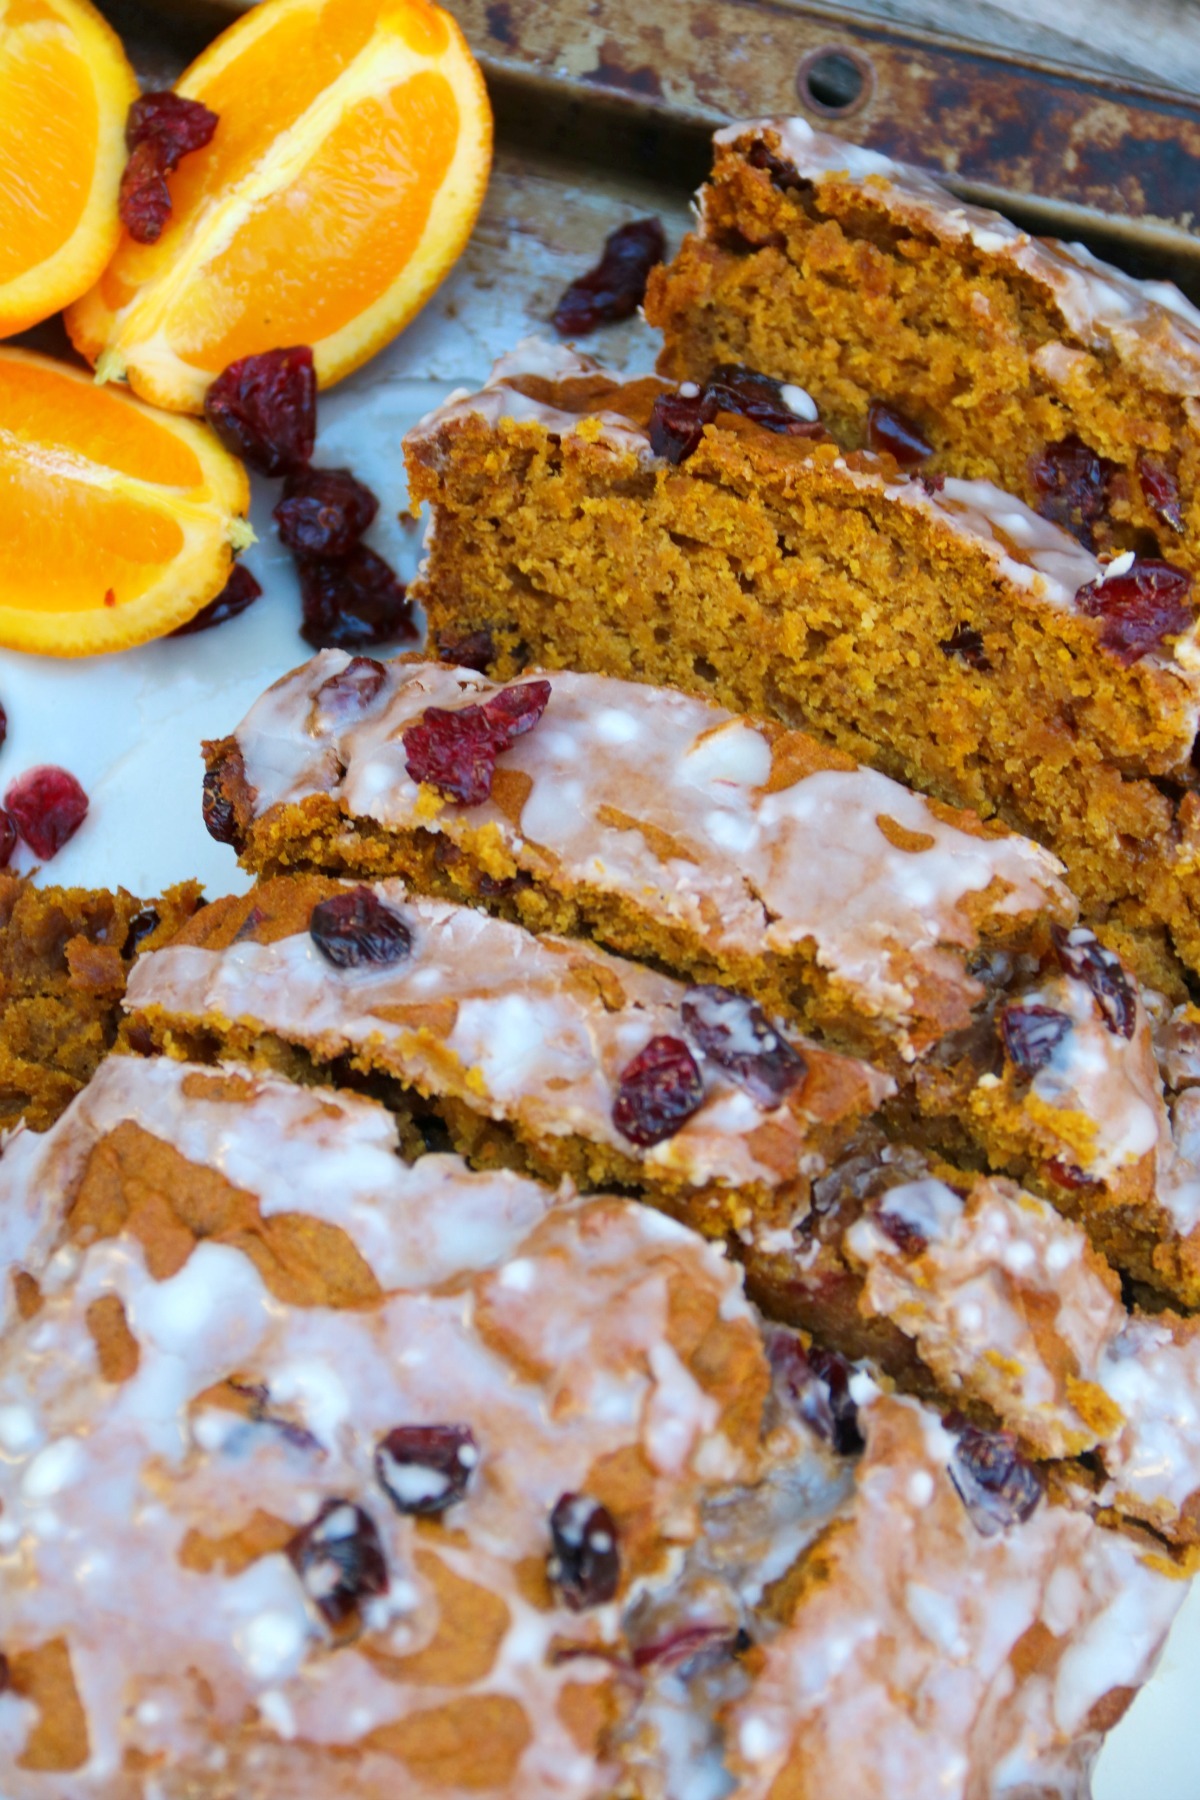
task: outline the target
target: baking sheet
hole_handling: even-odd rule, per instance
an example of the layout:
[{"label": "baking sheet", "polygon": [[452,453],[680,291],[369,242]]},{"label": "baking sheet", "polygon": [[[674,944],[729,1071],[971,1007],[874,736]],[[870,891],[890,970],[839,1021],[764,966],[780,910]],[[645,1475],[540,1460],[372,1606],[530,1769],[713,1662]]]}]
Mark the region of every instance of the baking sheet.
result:
[{"label": "baking sheet", "polygon": [[[244,616],[214,631],[107,658],[65,663],[0,651],[0,699],[9,714],[9,737],[0,756],[0,786],[37,762],[60,762],[79,778],[91,797],[89,817],[75,838],[38,879],[67,884],[126,887],[147,897],[171,882],[198,876],[212,896],[246,887],[230,849],[212,842],[201,824],[199,740],[231,731],[264,687],[310,654],[298,633],[299,599],[290,559],[275,541],[270,515],[280,485],[255,478],[252,519],[259,541],[244,558],[264,587],[264,595]],[[617,224],[652,211],[662,217],[673,248],[689,223],[689,195],[681,186],[665,189],[649,179],[573,166],[557,154],[509,149],[500,152],[488,197],[468,250],[447,283],[404,335],[362,371],[321,399],[317,463],[349,466],[378,493],[382,511],[367,539],[410,579],[420,558],[421,529],[408,519],[400,443],[403,432],[456,385],[479,385],[496,357],[528,333],[550,334],[546,321],[565,282],[593,261],[605,234]],[[1105,1746],[1094,1781],[1095,1800],[1200,1800],[1200,1725],[1193,1696],[1200,1685],[1200,1592],[1193,1589],[1168,1644],[1160,1670]],[[657,339],[639,320],[598,332],[586,346],[620,372],[651,368]],[[65,354],[61,340],[44,332],[38,342]],[[30,867],[23,849],[13,866]]]}]

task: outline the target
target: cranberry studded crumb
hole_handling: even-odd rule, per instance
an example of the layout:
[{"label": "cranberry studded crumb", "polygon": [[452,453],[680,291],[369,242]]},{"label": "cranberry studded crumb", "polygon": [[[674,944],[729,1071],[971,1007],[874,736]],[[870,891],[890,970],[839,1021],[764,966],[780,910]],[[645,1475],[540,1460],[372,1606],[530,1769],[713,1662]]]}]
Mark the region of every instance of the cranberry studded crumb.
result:
[{"label": "cranberry studded crumb", "polygon": [[334,1630],[355,1621],[364,1601],[386,1593],[390,1585],[379,1532],[367,1512],[349,1500],[333,1498],[325,1502],[312,1523],[298,1531],[284,1548],[312,1604]]},{"label": "cranberry studded crumb", "polygon": [[689,988],[681,1004],[683,1026],[689,1038],[763,1106],[775,1108],[805,1079],[808,1066],[804,1057],[773,1027],[759,1005],[749,997],[710,983]]},{"label": "cranberry studded crumb", "polygon": [[704,426],[714,421],[719,410],[716,401],[706,393],[698,390],[694,395],[680,393],[660,394],[653,403],[648,428],[650,447],[654,453],[676,467],[693,454],[701,442]]},{"label": "cranberry studded crumb", "polygon": [[171,213],[171,200],[164,176],[174,171],[183,156],[209,144],[216,130],[219,117],[203,104],[167,90],[143,94],[131,105],[126,124],[126,145],[130,155],[121,179],[118,208],[122,223],[136,243],[157,243]]},{"label": "cranberry studded crumb", "polygon": [[438,1515],[465,1496],[478,1462],[478,1449],[473,1432],[465,1425],[397,1426],[379,1443],[375,1455],[376,1476],[399,1513],[423,1516]]},{"label": "cranberry studded crumb", "polygon": [[1096,527],[1105,515],[1111,478],[1116,472],[1116,465],[1091,450],[1076,434],[1048,446],[1029,460],[1029,476],[1036,495],[1036,509],[1041,515],[1064,528],[1089,550],[1096,548]]},{"label": "cranberry studded crumb", "polygon": [[1137,559],[1127,571],[1085,584],[1075,598],[1084,615],[1102,620],[1100,641],[1124,667],[1130,667],[1191,626],[1194,616],[1191,600],[1192,578],[1189,573],[1157,559]]},{"label": "cranberry studded crumb", "polygon": [[551,685],[547,680],[536,680],[499,690],[485,702],[453,710],[429,707],[419,722],[402,733],[407,772],[413,780],[433,786],[448,797],[464,805],[478,805],[490,798],[497,757],[539,722],[550,699]]},{"label": "cranberry studded crumb", "polygon": [[1056,926],[1051,928],[1054,945],[1061,966],[1068,975],[1085,983],[1094,997],[1107,1027],[1112,1033],[1126,1039],[1132,1038],[1137,1018],[1137,1002],[1135,989],[1118,956],[1101,944],[1092,931],[1085,927],[1077,927],[1070,930]]},{"label": "cranberry studded crumb", "polygon": [[1177,534],[1183,532],[1183,521],[1179,488],[1176,479],[1166,465],[1144,454],[1138,460],[1138,472],[1143,494],[1147,504],[1160,522]]},{"label": "cranberry studded crumb", "polygon": [[299,562],[303,620],[300,633],[313,648],[361,649],[399,640],[416,638],[406,587],[385,560],[367,546],[359,544],[343,558],[337,560],[306,558]]},{"label": "cranberry studded crumb", "polygon": [[365,656],[353,656],[341,671],[327,679],[316,691],[313,705],[325,720],[336,725],[362,715],[375,702],[386,678],[386,669],[383,663]]},{"label": "cranberry studded crumb", "polygon": [[859,1427],[857,1407],[850,1392],[851,1365],[836,1353],[813,1347],[806,1351],[798,1336],[780,1327],[771,1332],[766,1348],[778,1392],[805,1422],[841,1455],[857,1455],[866,1447]]},{"label": "cranberry studded crumb", "polygon": [[29,771],[11,784],[4,797],[4,809],[18,834],[41,861],[50,861],[76,833],[88,813],[88,798],[78,781],[66,771],[56,766],[40,766]]},{"label": "cranberry studded crumb", "polygon": [[282,498],[272,513],[280,540],[295,556],[341,560],[352,552],[378,513],[379,503],[374,493],[345,469],[322,469],[310,467],[288,474]]},{"label": "cranberry studded crumb", "polygon": [[437,651],[439,660],[448,665],[468,668],[480,673],[486,673],[496,657],[496,646],[491,628],[484,626],[458,639],[450,639],[440,632],[437,636]]},{"label": "cranberry studded crumb", "polygon": [[369,965],[387,966],[405,959],[412,953],[412,934],[401,916],[381,900],[371,888],[359,886],[334,895],[315,906],[310,917],[310,934],[317,949],[335,967],[345,970]]},{"label": "cranberry studded crumb", "polygon": [[827,435],[818,420],[803,417],[791,408],[784,397],[784,383],[741,364],[720,364],[713,369],[704,385],[703,395],[716,403],[718,410],[746,417],[761,427],[776,434],[820,438]]},{"label": "cranberry studded crumb", "polygon": [[262,587],[250,571],[240,564],[235,564],[224,588],[191,619],[175,629],[170,635],[174,637],[193,635],[218,626],[246,611],[263,593]]},{"label": "cranberry studded crumb", "polygon": [[589,333],[598,326],[630,317],[644,299],[650,269],[663,261],[666,247],[665,233],[659,219],[651,217],[624,224],[607,236],[600,263],[566,287],[551,321],[562,337],[575,337]]},{"label": "cranberry studded crumb", "polygon": [[249,355],[229,365],[210,385],[205,398],[205,415],[225,447],[262,475],[282,476],[305,466],[311,458],[315,442],[317,384],[312,350],[306,345]]},{"label": "cranberry studded crumb", "polygon": [[612,1601],[618,1589],[620,1569],[616,1527],[608,1509],[585,1494],[564,1493],[557,1502],[550,1516],[551,1551],[547,1563],[548,1578],[569,1610],[577,1611]]},{"label": "cranberry studded crumb", "polygon": [[677,1037],[662,1035],[654,1037],[621,1073],[612,1112],[613,1122],[624,1137],[640,1147],[651,1147],[675,1135],[704,1102],[704,1085],[700,1070],[687,1044]]},{"label": "cranberry studded crumb", "polygon": [[1042,1005],[1008,1006],[999,1014],[999,1030],[1004,1049],[1010,1063],[1021,1074],[1032,1075],[1050,1063],[1059,1045],[1071,1031],[1073,1022],[1068,1015]]},{"label": "cranberry studded crumb", "polygon": [[888,453],[903,468],[913,467],[933,454],[933,447],[916,426],[904,413],[880,400],[871,400],[868,410],[866,437],[869,449],[877,453]]},{"label": "cranberry studded crumb", "polygon": [[958,1442],[948,1471],[976,1529],[986,1538],[1029,1519],[1044,1495],[1041,1482],[1034,1468],[1020,1455],[1009,1432],[988,1432],[965,1423],[957,1426]]},{"label": "cranberry studded crumb", "polygon": [[956,627],[948,639],[939,641],[939,648],[946,656],[955,656],[977,672],[988,672],[992,666],[986,654],[982,632],[963,623]]},{"label": "cranberry studded crumb", "polygon": [[223,790],[221,768],[214,768],[206,771],[202,787],[202,814],[205,827],[211,837],[217,842],[240,848],[240,834],[234,805]]}]

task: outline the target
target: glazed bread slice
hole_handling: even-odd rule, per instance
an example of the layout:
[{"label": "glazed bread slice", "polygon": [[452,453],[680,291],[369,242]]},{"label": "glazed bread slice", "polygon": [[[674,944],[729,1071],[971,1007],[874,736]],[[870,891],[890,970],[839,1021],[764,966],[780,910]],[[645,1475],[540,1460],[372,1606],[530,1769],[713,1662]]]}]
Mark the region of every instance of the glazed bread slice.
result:
[{"label": "glazed bread slice", "polygon": [[706,694],[722,705],[811,731],[836,750],[955,806],[1000,819],[1059,853],[1087,917],[1155,983],[1184,997],[1183,977],[1200,969],[1200,774],[1192,757],[1200,718],[1200,650],[1191,577],[1133,557],[1109,564],[991,482],[905,473],[891,458],[817,439],[776,390],[773,412],[732,376],[718,385],[719,403],[648,380],[623,382],[567,353],[529,345],[502,361],[480,393],[455,397],[408,434],[406,449],[412,496],[432,507],[432,534],[419,595],[442,653],[509,678],[527,665],[590,670]]},{"label": "glazed bread slice", "polygon": [[735,124],[716,134],[713,173],[700,194],[699,222],[671,266],[653,271],[645,311],[665,335],[660,370],[669,377],[703,379],[716,363],[742,363],[805,388],[843,444],[867,443],[872,404],[898,408],[933,451],[926,468],[993,482],[1102,547],[1144,549],[1151,542],[1162,556],[1194,573],[1200,566],[1200,314],[1171,283],[1136,281],[1075,245],[1034,238],[1000,215],[963,203],[927,175],[813,129],[802,119],[772,118]]}]

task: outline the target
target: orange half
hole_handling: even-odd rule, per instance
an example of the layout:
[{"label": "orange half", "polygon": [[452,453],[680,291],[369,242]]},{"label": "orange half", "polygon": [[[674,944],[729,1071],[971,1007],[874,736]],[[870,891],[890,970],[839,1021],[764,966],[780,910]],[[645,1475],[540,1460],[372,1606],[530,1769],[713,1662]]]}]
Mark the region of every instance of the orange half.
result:
[{"label": "orange half", "polygon": [[245,518],[250,492],[245,472],[205,425],[156,412],[116,389],[97,387],[89,375],[30,352],[0,347],[0,646],[68,658],[122,649],[164,634],[188,620],[226,585],[234,551],[250,537]]},{"label": "orange half", "polygon": [[483,196],[491,158],[491,115],[481,75],[454,20],[425,0],[266,0],[225,32],[179,81],[177,91],[214,109],[220,121],[210,146],[185,158],[169,181],[173,213],[157,245],[141,247],[125,236],[97,285],[67,313],[71,338],[104,378],[125,377],[140,396],[170,410],[200,412],[210,381],[230,363],[249,354],[304,343],[313,347],[319,384],[327,387],[361,364],[413,316],[452,266],[466,242]]},{"label": "orange half", "polygon": [[125,161],[124,126],[138,87],[117,36],[87,0],[0,0],[0,338],[12,335],[52,315],[93,286],[119,240],[118,189]]}]

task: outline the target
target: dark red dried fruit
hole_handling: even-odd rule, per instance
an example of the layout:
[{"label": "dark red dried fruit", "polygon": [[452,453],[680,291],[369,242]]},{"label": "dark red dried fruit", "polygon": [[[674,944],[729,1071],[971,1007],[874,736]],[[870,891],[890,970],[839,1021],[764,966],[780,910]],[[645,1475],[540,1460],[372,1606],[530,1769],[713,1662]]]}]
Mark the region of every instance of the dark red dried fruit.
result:
[{"label": "dark red dried fruit", "polygon": [[711,983],[689,988],[680,1005],[684,1030],[701,1051],[729,1073],[735,1082],[763,1106],[777,1107],[805,1078],[808,1066],[805,1057],[773,1027],[759,1005],[747,996]]},{"label": "dark red dried fruit", "polygon": [[358,545],[343,560],[303,559],[299,564],[303,619],[301,634],[312,647],[354,650],[417,637],[405,587],[384,559],[364,545]]},{"label": "dark red dried fruit", "polygon": [[234,804],[223,791],[221,769],[216,768],[205,771],[202,789],[202,814],[204,824],[210,836],[218,842],[236,847],[240,846],[240,833]]},{"label": "dark red dried fruit", "polygon": [[1029,476],[1036,495],[1036,509],[1041,515],[1064,528],[1089,550],[1095,550],[1095,528],[1105,514],[1110,480],[1116,472],[1116,465],[1093,451],[1074,433],[1029,459]]},{"label": "dark red dried fruit", "polygon": [[389,1580],[382,1546],[375,1523],[361,1507],[346,1499],[335,1498],[325,1501],[313,1522],[296,1533],[285,1547],[285,1553],[297,1573],[307,1595],[329,1625],[336,1630],[356,1618],[364,1601],[388,1592]]},{"label": "dark red dried fruit", "polygon": [[1194,612],[1190,600],[1192,576],[1185,571],[1157,559],[1138,559],[1126,573],[1087,583],[1077,591],[1076,599],[1082,613],[1103,621],[1099,640],[1125,668],[1134,665],[1149,652],[1159,649],[1167,638],[1179,635],[1193,624]]},{"label": "dark red dried fruit", "polygon": [[553,315],[553,324],[560,336],[571,337],[587,334],[599,326],[630,317],[644,299],[650,270],[664,259],[666,242],[661,220],[651,217],[627,223],[608,234],[600,262],[566,288]]},{"label": "dark red dried fruit", "polygon": [[809,185],[801,176],[795,165],[781,158],[771,151],[762,140],[757,140],[748,150],[746,159],[752,167],[767,172],[775,186],[784,191],[790,188],[797,189]]},{"label": "dark red dried fruit", "polygon": [[354,656],[338,674],[329,677],[316,691],[313,703],[326,719],[336,724],[360,716],[376,699],[386,679],[386,666],[375,659],[363,656]]},{"label": "dark red dried fruit", "polygon": [[377,515],[379,504],[375,494],[345,469],[322,469],[306,468],[288,474],[283,495],[272,514],[282,543],[298,557],[338,559],[348,556]]},{"label": "dark red dried fruit", "polygon": [[1118,956],[1099,942],[1094,932],[1085,927],[1066,928],[1053,926],[1052,936],[1059,963],[1068,975],[1083,982],[1090,990],[1110,1031],[1126,1039],[1132,1038],[1138,1013],[1136,991]]},{"label": "dark red dried fruit", "polygon": [[4,797],[4,807],[19,835],[41,861],[50,861],[76,833],[87,815],[88,798],[78,781],[66,771],[56,766],[39,766],[18,777],[9,787]]},{"label": "dark red dried fruit", "polygon": [[719,410],[743,416],[772,433],[822,439],[827,435],[819,421],[806,420],[792,410],[783,397],[783,383],[743,365],[721,364],[714,368],[704,386],[703,395],[714,402]]},{"label": "dark red dried fruit", "polygon": [[922,472],[916,477],[930,498],[944,491],[946,477],[944,473],[938,472],[928,473]]},{"label": "dark red dried fruit", "polygon": [[205,606],[190,620],[170,633],[173,638],[191,635],[213,628],[241,614],[262,595],[263,590],[256,578],[241,564],[235,564],[225,586],[217,596]]},{"label": "dark red dried fruit", "polygon": [[129,109],[125,137],[130,154],[121,180],[118,213],[130,236],[140,243],[155,243],[160,236],[172,209],[170,195],[164,177],[175,169],[183,156],[207,145],[217,128],[218,116],[202,104],[166,90],[143,94]]},{"label": "dark red dried fruit", "polygon": [[0,869],[6,868],[11,860],[18,843],[18,834],[16,826],[8,812],[0,809]]},{"label": "dark red dried fruit", "polygon": [[695,1675],[699,1670],[727,1660],[750,1646],[751,1641],[745,1632],[722,1625],[696,1625],[681,1627],[664,1637],[634,1646],[633,1665],[638,1671],[650,1667],[677,1669],[684,1676]]},{"label": "dark red dried fruit", "polygon": [[1069,1016],[1046,1006],[1009,1006],[999,1013],[999,1031],[1006,1055],[1014,1067],[1023,1074],[1034,1074],[1049,1063],[1059,1045],[1072,1029],[1073,1023]]},{"label": "dark red dried fruit", "polygon": [[1097,1186],[1096,1180],[1090,1177],[1077,1165],[1060,1158],[1051,1158],[1045,1165],[1045,1173],[1054,1183],[1071,1191]]},{"label": "dark red dried fruit", "polygon": [[399,1513],[424,1516],[439,1514],[465,1496],[478,1462],[478,1450],[473,1432],[465,1425],[397,1426],[378,1445],[375,1455],[375,1468],[378,1479]]},{"label": "dark red dried fruit", "polygon": [[1138,471],[1143,494],[1148,505],[1160,521],[1176,533],[1183,532],[1183,520],[1179,487],[1173,474],[1164,464],[1143,454],[1138,460]]},{"label": "dark red dried fruit", "polygon": [[929,1239],[914,1223],[899,1213],[886,1208],[886,1195],[884,1201],[875,1211],[874,1221],[905,1257],[914,1257],[921,1254],[928,1246]]},{"label": "dark red dried fruit", "polygon": [[986,1538],[1029,1519],[1044,1495],[1038,1472],[1019,1454],[1012,1436],[1006,1432],[989,1432],[965,1423],[957,1427],[958,1442],[949,1467],[949,1475],[977,1530]]},{"label": "dark red dried fruit", "polygon": [[487,702],[456,709],[428,708],[419,722],[402,734],[408,773],[414,781],[427,783],[463,805],[480,804],[490,797],[497,756],[538,723],[551,696],[550,682],[537,680],[497,691]]},{"label": "dark red dried fruit", "polygon": [[913,467],[933,453],[933,447],[916,426],[904,413],[880,400],[873,400],[869,404],[866,433],[868,448],[877,453],[888,453],[901,467]]},{"label": "dark red dried fruit", "polygon": [[443,634],[438,634],[437,647],[439,659],[449,665],[468,668],[485,674],[497,655],[493,634],[489,627],[483,627],[458,639],[449,639]]},{"label": "dark red dried fruit", "polygon": [[0,1695],[7,1691],[11,1686],[11,1676],[9,1660],[5,1652],[0,1652]]},{"label": "dark red dried fruit", "polygon": [[615,1597],[619,1583],[620,1570],[616,1526],[608,1509],[585,1494],[565,1493],[559,1498],[550,1516],[551,1550],[547,1563],[547,1576],[565,1604],[573,1611],[607,1603]]},{"label": "dark red dried fruit", "polygon": [[302,467],[310,461],[315,443],[317,384],[312,350],[306,345],[249,355],[229,365],[210,385],[205,398],[205,415],[225,447],[259,473],[269,476],[283,475]]},{"label": "dark red dried fruit", "polygon": [[7,714],[4,707],[0,704],[0,747],[2,747],[7,737],[8,725]]},{"label": "dark red dried fruit", "polygon": [[701,441],[704,426],[715,419],[718,411],[716,402],[706,393],[697,392],[695,397],[678,393],[659,395],[653,404],[648,427],[650,445],[654,454],[664,457],[671,465],[679,465],[696,450]]},{"label": "dark red dried fruit", "polygon": [[817,1434],[841,1455],[856,1455],[865,1448],[858,1422],[857,1406],[850,1393],[851,1365],[837,1354],[813,1346],[806,1352],[798,1336],[782,1329],[772,1330],[766,1347],[778,1391]]},{"label": "dark red dried fruit", "polygon": [[992,666],[986,654],[982,632],[965,624],[959,624],[948,639],[939,641],[939,647],[946,656],[956,656],[973,669],[980,672],[989,671]]},{"label": "dark red dried fruit", "polygon": [[130,920],[122,950],[122,958],[129,959],[135,955],[143,942],[157,930],[161,922],[160,915],[154,907],[150,906],[142,909]]},{"label": "dark red dried fruit", "polygon": [[622,1071],[612,1112],[613,1122],[624,1137],[642,1147],[650,1147],[675,1135],[704,1102],[704,1087],[701,1073],[688,1046],[680,1039],[662,1034],[651,1039],[645,1047]]},{"label": "dark red dried fruit", "polygon": [[341,970],[367,965],[387,966],[408,958],[412,948],[411,932],[401,915],[385,904],[370,887],[359,886],[334,895],[314,906],[310,918],[310,934],[316,947],[329,962]]}]

